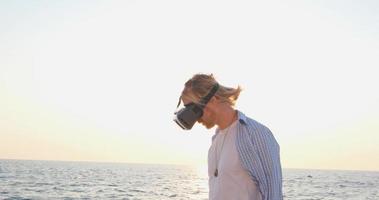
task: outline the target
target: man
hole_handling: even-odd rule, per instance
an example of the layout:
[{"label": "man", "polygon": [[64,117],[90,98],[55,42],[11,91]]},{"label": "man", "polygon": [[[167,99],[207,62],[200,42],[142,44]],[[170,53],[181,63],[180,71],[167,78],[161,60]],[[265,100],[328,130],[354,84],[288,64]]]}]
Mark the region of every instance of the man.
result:
[{"label": "man", "polygon": [[176,117],[175,121],[184,129],[191,129],[193,125],[196,121],[209,129],[217,125],[216,133],[212,138],[212,143],[208,153],[209,200],[282,200],[282,173],[280,159],[279,146],[272,133],[268,128],[256,121],[246,116],[241,112],[235,109],[233,109],[241,91],[241,87],[235,88],[226,87],[219,84],[212,75],[200,74],[196,74],[186,82],[181,95],[185,108],[176,113]]}]

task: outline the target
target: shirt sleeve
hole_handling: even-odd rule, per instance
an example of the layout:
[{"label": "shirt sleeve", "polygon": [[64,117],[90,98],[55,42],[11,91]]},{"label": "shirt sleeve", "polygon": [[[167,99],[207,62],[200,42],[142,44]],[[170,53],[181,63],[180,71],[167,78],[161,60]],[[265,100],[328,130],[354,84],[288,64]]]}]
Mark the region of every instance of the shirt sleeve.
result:
[{"label": "shirt sleeve", "polygon": [[244,144],[248,147],[242,148],[241,158],[245,164],[249,172],[252,177],[257,183],[261,192],[262,196],[264,200],[282,200],[282,170],[281,170],[279,146],[271,132],[268,128],[260,124],[258,125],[254,123],[248,123],[248,128],[249,134],[244,134]]}]

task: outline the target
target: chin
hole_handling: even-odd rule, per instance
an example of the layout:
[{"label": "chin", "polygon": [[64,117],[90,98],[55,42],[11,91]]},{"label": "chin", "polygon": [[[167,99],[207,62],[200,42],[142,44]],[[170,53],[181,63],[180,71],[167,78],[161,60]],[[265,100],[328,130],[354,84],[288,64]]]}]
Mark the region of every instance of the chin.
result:
[{"label": "chin", "polygon": [[207,129],[210,129],[214,127],[216,125],[213,124],[209,124],[211,125],[205,125]]}]

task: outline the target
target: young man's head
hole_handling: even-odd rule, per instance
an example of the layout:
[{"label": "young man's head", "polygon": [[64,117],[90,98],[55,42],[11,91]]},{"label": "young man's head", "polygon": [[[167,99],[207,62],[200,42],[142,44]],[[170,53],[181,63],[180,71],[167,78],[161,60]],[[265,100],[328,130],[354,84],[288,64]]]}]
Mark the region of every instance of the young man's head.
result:
[{"label": "young man's head", "polygon": [[184,84],[185,86],[182,92],[181,98],[184,104],[185,105],[193,102],[194,103],[200,104],[200,99],[209,93],[212,87],[217,83],[219,84],[219,88],[215,94],[205,106],[204,111],[202,117],[197,121],[202,124],[209,129],[215,126],[220,120],[224,115],[226,110],[233,108],[239,96],[241,89],[239,86],[236,88],[225,87],[217,82],[212,74],[208,75],[204,74],[196,74]]}]

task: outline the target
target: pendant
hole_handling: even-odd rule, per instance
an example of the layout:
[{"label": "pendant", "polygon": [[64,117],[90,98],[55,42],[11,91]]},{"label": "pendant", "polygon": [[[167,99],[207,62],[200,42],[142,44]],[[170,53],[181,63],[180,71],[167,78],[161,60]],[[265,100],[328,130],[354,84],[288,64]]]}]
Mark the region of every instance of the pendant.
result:
[{"label": "pendant", "polygon": [[217,177],[218,175],[218,169],[216,169],[214,173],[214,176]]}]

